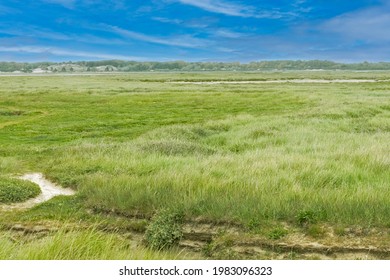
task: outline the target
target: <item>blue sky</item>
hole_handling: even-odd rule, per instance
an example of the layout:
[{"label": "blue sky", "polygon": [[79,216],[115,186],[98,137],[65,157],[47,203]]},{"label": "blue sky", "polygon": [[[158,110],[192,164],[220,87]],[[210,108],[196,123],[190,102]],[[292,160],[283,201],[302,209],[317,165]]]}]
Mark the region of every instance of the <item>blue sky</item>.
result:
[{"label": "blue sky", "polygon": [[170,61],[174,60],[195,61],[235,61],[242,62],[285,59],[302,60],[317,59],[344,62],[377,61],[390,61],[390,0],[356,0],[352,1],[328,0],[275,0],[271,1],[255,0],[116,0],[0,0],[0,61],[66,61],[118,59],[144,61]]}]

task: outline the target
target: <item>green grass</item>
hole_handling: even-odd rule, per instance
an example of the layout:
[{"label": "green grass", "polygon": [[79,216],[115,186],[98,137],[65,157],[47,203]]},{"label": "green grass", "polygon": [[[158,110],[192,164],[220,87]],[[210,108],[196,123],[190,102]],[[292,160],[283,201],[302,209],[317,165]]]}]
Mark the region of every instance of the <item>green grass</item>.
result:
[{"label": "green grass", "polygon": [[49,234],[40,238],[31,238],[15,236],[7,232],[0,232],[0,259],[13,260],[88,260],[92,259],[110,260],[129,259],[136,260],[165,259],[176,259],[185,258],[185,255],[178,251],[173,250],[169,251],[159,252],[140,247],[135,247],[134,242],[128,239],[121,237],[117,234],[101,232],[94,228],[86,229],[68,230],[62,229],[55,233]]},{"label": "green grass", "polygon": [[161,250],[172,247],[178,244],[183,235],[182,228],[183,216],[179,213],[174,213],[169,211],[163,210],[154,217],[150,224],[147,228],[145,234],[145,240],[147,245],[151,248],[157,250]]},{"label": "green grass", "polygon": [[[231,73],[145,73],[99,76],[0,77],[0,173],[7,175],[33,171],[43,172],[49,178],[65,186],[78,190],[78,205],[82,208],[98,211],[116,211],[127,215],[141,213],[150,217],[164,208],[182,212],[187,219],[202,217],[217,221],[230,220],[247,225],[256,220],[261,224],[276,221],[299,225],[314,221],[347,226],[357,225],[385,227],[389,226],[390,205],[390,85],[388,72],[341,72]],[[340,83],[318,84],[314,83],[236,84],[171,84],[164,81],[241,80],[302,79],[377,79],[377,83]],[[53,204],[47,212],[32,210],[23,216],[35,219],[72,219],[67,211],[73,211],[71,207],[62,208]]]},{"label": "green grass", "polygon": [[42,192],[39,186],[31,182],[19,179],[12,178],[0,177],[0,204],[2,203],[6,204],[18,202],[22,202],[37,196]]}]

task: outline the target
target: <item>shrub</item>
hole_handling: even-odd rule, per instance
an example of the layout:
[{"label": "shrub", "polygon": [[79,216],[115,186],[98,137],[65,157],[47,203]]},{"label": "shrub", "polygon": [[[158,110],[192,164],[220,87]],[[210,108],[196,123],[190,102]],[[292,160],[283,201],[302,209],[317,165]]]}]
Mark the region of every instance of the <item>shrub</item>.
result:
[{"label": "shrub", "polygon": [[277,240],[282,238],[288,234],[288,230],[287,230],[283,228],[276,228],[272,230],[268,235],[269,238],[273,240]]},{"label": "shrub", "polygon": [[9,203],[22,202],[34,197],[38,196],[41,192],[40,187],[34,183],[27,181],[18,179],[10,178],[6,178],[0,177],[0,203]]},{"label": "shrub", "polygon": [[158,250],[166,249],[178,244],[183,235],[182,228],[183,216],[181,213],[173,212],[169,210],[164,210],[159,213],[155,215],[151,222],[147,228],[145,234],[145,239],[148,246],[153,249]]}]

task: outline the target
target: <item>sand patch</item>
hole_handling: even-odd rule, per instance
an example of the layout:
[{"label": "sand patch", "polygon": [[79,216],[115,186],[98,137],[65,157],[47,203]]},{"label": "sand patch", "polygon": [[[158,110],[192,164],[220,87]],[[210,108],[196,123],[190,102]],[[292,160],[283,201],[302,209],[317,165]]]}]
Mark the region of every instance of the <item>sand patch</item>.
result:
[{"label": "sand patch", "polygon": [[32,182],[40,186],[41,191],[40,195],[36,197],[20,203],[15,203],[7,205],[1,205],[0,208],[1,210],[24,209],[32,208],[36,205],[44,202],[49,200],[54,197],[60,195],[65,195],[67,196],[76,194],[73,190],[63,188],[53,183],[48,180],[40,173],[30,173],[19,177],[19,179],[26,180]]}]

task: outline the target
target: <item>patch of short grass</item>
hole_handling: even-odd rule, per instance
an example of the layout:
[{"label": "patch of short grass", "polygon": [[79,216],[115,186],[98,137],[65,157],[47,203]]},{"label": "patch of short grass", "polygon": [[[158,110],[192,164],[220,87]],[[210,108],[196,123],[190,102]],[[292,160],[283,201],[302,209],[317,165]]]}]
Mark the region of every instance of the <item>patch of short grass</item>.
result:
[{"label": "patch of short grass", "polygon": [[278,227],[273,229],[268,233],[268,238],[269,238],[273,240],[278,240],[284,237],[289,234],[288,230],[282,227]]},{"label": "patch of short grass", "polygon": [[5,204],[11,203],[22,202],[34,197],[38,196],[41,192],[40,188],[37,184],[27,181],[19,179],[14,178],[0,177],[0,203],[7,203]]}]

